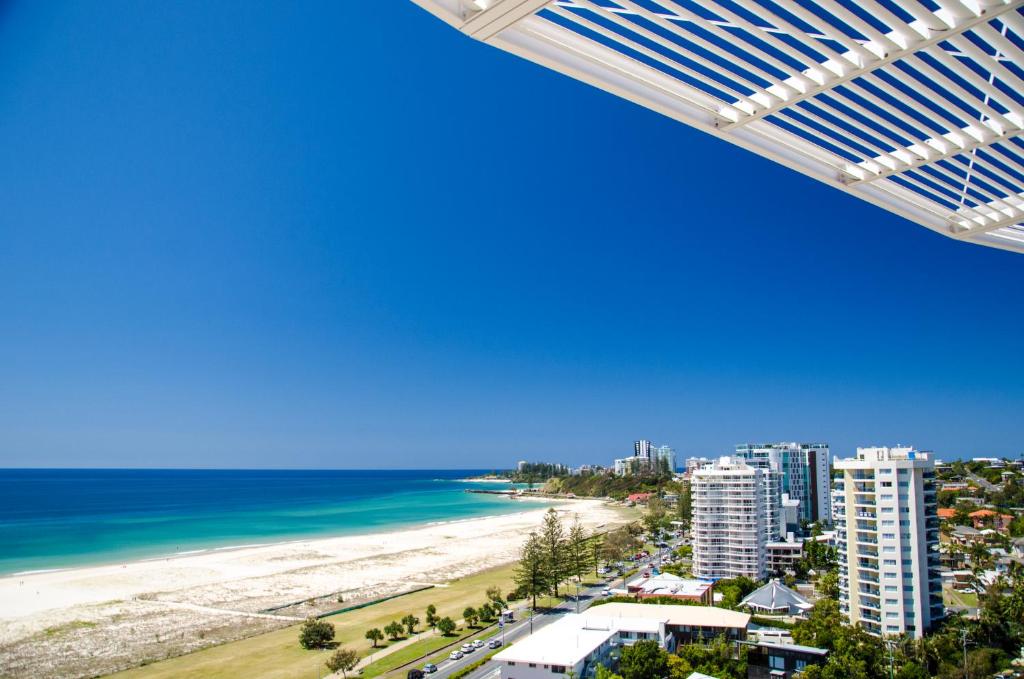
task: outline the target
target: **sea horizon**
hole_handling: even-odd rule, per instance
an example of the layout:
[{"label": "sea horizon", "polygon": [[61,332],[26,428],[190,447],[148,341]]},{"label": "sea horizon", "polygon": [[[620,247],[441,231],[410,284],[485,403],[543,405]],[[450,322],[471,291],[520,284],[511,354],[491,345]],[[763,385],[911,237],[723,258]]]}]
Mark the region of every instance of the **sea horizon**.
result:
[{"label": "sea horizon", "polygon": [[0,476],[0,577],[196,554],[287,542],[382,532],[518,512],[526,508],[504,496],[464,492],[475,485],[464,478],[493,471],[477,469],[217,469],[195,468],[2,468]]}]

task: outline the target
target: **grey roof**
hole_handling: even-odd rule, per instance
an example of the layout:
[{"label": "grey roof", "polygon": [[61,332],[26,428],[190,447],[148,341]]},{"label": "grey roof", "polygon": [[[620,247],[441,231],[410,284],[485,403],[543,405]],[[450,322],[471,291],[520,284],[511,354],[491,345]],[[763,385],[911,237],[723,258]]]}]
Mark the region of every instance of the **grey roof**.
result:
[{"label": "grey roof", "polygon": [[770,642],[756,642],[752,644],[758,647],[769,649],[774,649],[792,650],[805,653],[823,656],[827,655],[829,651],[823,648],[792,644],[782,644]]},{"label": "grey roof", "polygon": [[803,609],[812,607],[809,601],[801,595],[783,584],[777,579],[773,579],[765,585],[754,591],[741,601],[739,605],[768,610],[778,610],[784,608],[792,610],[794,608]]},{"label": "grey roof", "polygon": [[969,526],[956,526],[953,531],[954,534],[967,535],[980,535],[981,531]]}]

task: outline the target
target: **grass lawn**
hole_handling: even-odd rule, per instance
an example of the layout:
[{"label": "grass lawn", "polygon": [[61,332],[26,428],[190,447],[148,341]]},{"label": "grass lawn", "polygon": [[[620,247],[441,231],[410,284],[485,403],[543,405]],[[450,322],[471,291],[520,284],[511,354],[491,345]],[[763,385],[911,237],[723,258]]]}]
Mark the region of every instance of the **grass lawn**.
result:
[{"label": "grass lawn", "polygon": [[979,606],[978,594],[971,592],[959,592],[948,586],[943,589],[943,597],[946,605],[961,607],[970,607],[975,608]]},{"label": "grass lawn", "polygon": [[[332,651],[311,651],[302,649],[298,643],[299,624],[286,628],[213,647],[112,675],[120,679],[168,679],[184,677],[211,679],[249,679],[256,677],[271,679],[306,679],[317,676],[318,669],[325,673],[324,663]],[[460,619],[464,608],[471,605],[477,607],[486,600],[485,589],[496,584],[504,593],[512,588],[513,565],[510,564],[452,581],[448,587],[437,587],[394,599],[375,605],[325,618],[336,627],[336,641],[345,646],[354,647],[364,656],[372,650],[376,652],[384,648],[371,649],[363,634],[371,627],[381,628],[411,612],[424,621],[426,605],[435,604],[439,615]],[[427,648],[432,637],[441,640],[440,636],[428,630],[420,633]],[[395,659],[400,659],[407,649],[395,651]],[[407,656],[407,661],[429,650]],[[413,643],[408,648],[418,647],[421,643]],[[394,668],[399,663],[387,663]]]}]

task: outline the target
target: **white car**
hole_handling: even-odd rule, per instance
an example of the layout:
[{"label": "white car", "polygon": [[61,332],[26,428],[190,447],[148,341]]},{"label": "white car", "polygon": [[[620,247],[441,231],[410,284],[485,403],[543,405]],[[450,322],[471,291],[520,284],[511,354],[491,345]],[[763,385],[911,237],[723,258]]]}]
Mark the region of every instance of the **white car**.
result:
[{"label": "white car", "polygon": [[464,654],[459,650],[452,650],[449,656],[449,660],[458,660],[462,658]]},{"label": "white car", "polygon": [[477,639],[472,642],[473,647],[478,649],[479,648],[483,648],[485,644],[485,643],[482,639]]},{"label": "white car", "polygon": [[461,646],[461,652],[464,654],[472,653],[476,648],[470,643],[466,643]]},{"label": "white car", "polygon": [[602,596],[603,596],[607,597],[612,595],[611,589],[607,588],[606,588],[602,590]]}]

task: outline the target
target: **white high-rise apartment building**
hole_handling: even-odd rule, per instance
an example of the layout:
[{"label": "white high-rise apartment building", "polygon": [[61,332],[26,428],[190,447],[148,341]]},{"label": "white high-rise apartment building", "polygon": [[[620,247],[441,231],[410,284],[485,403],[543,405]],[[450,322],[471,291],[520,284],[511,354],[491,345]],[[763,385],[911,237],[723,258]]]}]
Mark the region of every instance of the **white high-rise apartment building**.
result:
[{"label": "white high-rise apartment building", "polygon": [[767,472],[729,457],[723,457],[713,464],[694,470],[691,477],[693,552],[693,575],[699,578],[729,578],[741,576],[759,579],[765,576],[767,539],[765,501],[766,497],[764,477]]},{"label": "white high-rise apartment building", "polygon": [[839,555],[840,608],[853,624],[859,624],[874,635],[896,635],[905,633],[919,639],[943,613],[941,583],[939,578],[938,527],[934,464],[929,454],[905,447],[858,448],[856,458],[834,460],[833,498]]},{"label": "white high-rise apartment building", "polygon": [[832,515],[829,466],[830,456],[828,443],[811,443],[781,442],[783,443],[741,444],[736,446],[736,456],[749,464],[764,468],[772,466],[781,474],[780,492],[788,495],[790,499],[799,501],[799,518],[809,522],[820,521],[830,524]]}]

